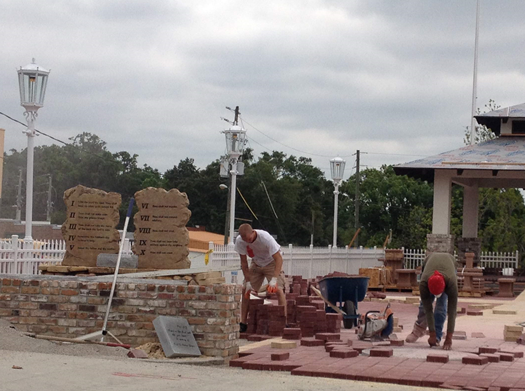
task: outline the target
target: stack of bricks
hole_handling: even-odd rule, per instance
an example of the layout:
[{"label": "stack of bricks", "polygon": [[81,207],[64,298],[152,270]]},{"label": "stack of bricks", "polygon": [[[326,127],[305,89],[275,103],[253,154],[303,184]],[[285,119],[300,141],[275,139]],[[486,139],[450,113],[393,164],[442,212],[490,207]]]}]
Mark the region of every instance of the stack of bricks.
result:
[{"label": "stack of bricks", "polygon": [[[328,332],[326,311],[323,309],[317,309],[316,312],[317,316],[317,320],[314,326],[314,333],[324,333]],[[323,302],[323,306],[324,308],[324,304]]]},{"label": "stack of bricks", "polygon": [[520,337],[521,337],[523,332],[523,328],[522,326],[514,325],[505,325],[504,328],[504,340],[507,342],[517,342]]},{"label": "stack of bricks", "polygon": [[457,268],[458,274],[458,287],[460,296],[474,296],[481,297],[481,295],[485,293],[484,290],[484,281],[482,268],[474,267],[474,253],[468,252],[465,255],[465,267]]},{"label": "stack of bricks", "polygon": [[287,294],[286,298],[286,302],[287,308],[286,306],[287,312],[287,324],[290,325],[294,326],[296,323],[296,301],[293,299],[289,299]]},{"label": "stack of bricks", "polygon": [[257,318],[256,325],[256,334],[261,335],[265,335],[269,334],[269,306],[263,304],[264,300],[263,303],[256,305],[256,320]]},{"label": "stack of bricks", "polygon": [[268,327],[268,334],[271,336],[282,336],[284,330],[286,326],[286,319],[284,306],[268,306],[268,318],[269,322]]},{"label": "stack of bricks", "polygon": [[299,306],[309,306],[310,304],[310,297],[305,295],[301,295],[296,298],[296,305]]},{"label": "stack of bricks", "polygon": [[257,330],[258,313],[258,309],[259,305],[263,304],[265,300],[261,299],[252,299],[252,297],[249,301],[249,306],[247,322],[248,322],[248,325],[246,333],[249,334],[255,334]]},{"label": "stack of bricks", "polygon": [[[121,276],[117,284],[108,322],[107,329],[124,343],[136,346],[149,342],[159,342],[152,322],[159,315],[184,317],[189,323],[199,348],[204,355],[231,358],[239,352],[237,344],[240,315],[241,286],[235,285],[192,286],[184,285],[175,280],[138,280]],[[20,331],[60,337],[73,338],[99,331],[103,326],[108,300],[112,286],[112,282],[99,282],[91,278],[72,276],[32,275],[0,275],[0,316],[13,324]]]},{"label": "stack of bricks", "polygon": [[465,257],[465,253],[469,252],[474,254],[473,263],[477,267],[479,264],[480,259],[479,257],[481,253],[481,248],[482,240],[479,238],[467,238],[459,237],[457,240],[457,254],[460,261],[462,263]]},{"label": "stack of bricks", "polygon": [[[324,301],[316,296],[308,296],[308,289],[311,284],[315,284],[317,280],[307,280],[299,276],[289,277],[290,292],[286,294],[286,305],[287,318],[284,317],[284,307],[269,304],[265,305],[263,299],[250,299],[248,315],[248,328],[246,333],[243,337],[260,336],[264,335],[290,337],[287,339],[298,339],[302,337],[312,337],[317,333],[329,332],[338,333],[341,329],[342,316],[334,313],[326,313]],[[343,273],[333,273],[339,275],[347,275]],[[293,331],[287,332],[289,326]]]},{"label": "stack of bricks", "polygon": [[341,329],[342,315],[337,313],[327,313],[326,316],[327,332],[332,333],[339,333]]},{"label": "stack of bricks", "polygon": [[296,312],[297,322],[301,330],[303,337],[313,337],[315,333],[315,329],[317,321],[317,311],[316,307],[309,305],[297,305]]},{"label": "stack of bricks", "polygon": [[303,277],[301,276],[292,276],[291,278],[291,282],[289,283],[290,291],[290,298],[294,298],[300,295],[308,295],[309,280],[301,278]]},{"label": "stack of bricks", "polygon": [[301,284],[302,280],[303,280],[301,276],[293,276],[292,279],[292,283],[290,286],[290,293],[294,295],[293,299],[294,298],[300,295],[301,295]]}]

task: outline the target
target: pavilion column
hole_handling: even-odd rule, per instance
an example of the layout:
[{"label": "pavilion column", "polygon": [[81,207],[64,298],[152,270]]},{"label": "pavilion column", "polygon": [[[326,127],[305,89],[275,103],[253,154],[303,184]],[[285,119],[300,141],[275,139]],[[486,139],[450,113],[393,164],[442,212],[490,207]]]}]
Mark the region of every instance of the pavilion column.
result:
[{"label": "pavilion column", "polygon": [[432,229],[432,234],[450,235],[451,206],[451,189],[452,183],[451,178],[452,174],[452,170],[435,170],[434,177],[434,189]]},{"label": "pavilion column", "polygon": [[442,252],[454,254],[454,235],[450,234],[451,203],[452,171],[448,170],[435,170],[434,175],[434,193],[433,214],[432,233],[427,235],[427,255],[434,252]]},{"label": "pavilion column", "polygon": [[477,184],[471,186],[464,186],[463,213],[463,217],[462,236],[465,238],[477,238],[478,234],[479,202],[479,189]]},{"label": "pavilion column", "polygon": [[457,239],[458,257],[459,262],[465,264],[465,252],[474,253],[474,265],[477,266],[479,262],[481,253],[481,241],[478,237],[479,201],[479,188],[477,183],[473,185],[464,187],[463,212],[463,216],[462,237]]}]

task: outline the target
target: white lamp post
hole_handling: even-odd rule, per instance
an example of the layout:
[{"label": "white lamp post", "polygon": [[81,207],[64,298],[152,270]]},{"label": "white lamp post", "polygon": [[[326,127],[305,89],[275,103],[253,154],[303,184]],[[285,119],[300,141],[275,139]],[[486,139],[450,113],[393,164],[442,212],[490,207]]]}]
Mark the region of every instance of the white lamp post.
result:
[{"label": "white lamp post", "polygon": [[333,248],[337,247],[337,232],[338,210],[338,203],[339,185],[343,177],[346,162],[340,157],[336,157],[330,160],[331,172],[331,176],[335,187],[334,194],[334,217],[333,240]]},{"label": "white lamp post", "polygon": [[44,106],[43,105],[49,72],[50,71],[36,65],[33,58],[32,63],[20,68],[18,72],[21,105],[26,109],[24,114],[28,123],[28,127],[25,132],[28,138],[27,151],[26,197],[25,236],[24,241],[28,242],[32,241],[32,217],[33,195],[33,168],[35,125],[38,109]]},{"label": "white lamp post", "polygon": [[237,125],[233,125],[228,129],[221,132],[225,134],[227,150],[229,157],[231,179],[230,190],[230,203],[229,236],[229,244],[233,244],[233,239],[235,215],[236,186],[237,168],[238,159],[242,154],[244,149],[246,134],[246,130]]}]

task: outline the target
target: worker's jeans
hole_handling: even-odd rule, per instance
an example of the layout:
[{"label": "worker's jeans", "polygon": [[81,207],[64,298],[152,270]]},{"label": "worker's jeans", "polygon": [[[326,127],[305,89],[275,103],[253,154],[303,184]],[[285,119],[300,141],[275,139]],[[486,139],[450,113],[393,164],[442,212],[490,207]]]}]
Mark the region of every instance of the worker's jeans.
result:
[{"label": "worker's jeans", "polygon": [[[436,335],[437,340],[441,341],[443,333],[443,329],[444,325],[447,315],[447,309],[448,297],[444,292],[436,301],[434,311],[434,316]],[[423,305],[421,301],[420,302],[419,310],[418,314],[416,324],[422,328],[427,330],[428,324]]]}]

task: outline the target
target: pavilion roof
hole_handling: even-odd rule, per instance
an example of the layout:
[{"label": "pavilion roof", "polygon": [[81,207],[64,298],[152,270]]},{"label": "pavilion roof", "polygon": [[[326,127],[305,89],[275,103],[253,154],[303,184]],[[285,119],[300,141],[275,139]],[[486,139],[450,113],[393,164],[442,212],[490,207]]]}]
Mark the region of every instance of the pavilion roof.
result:
[{"label": "pavilion roof", "polygon": [[397,175],[404,175],[429,181],[433,181],[434,174],[434,170],[439,169],[464,170],[494,170],[525,171],[525,137],[518,137],[506,136],[491,140],[477,144],[467,146],[454,150],[406,163],[394,166],[394,170]]},{"label": "pavilion roof", "polygon": [[474,116],[480,125],[484,125],[491,129],[498,136],[500,133],[502,119],[505,123],[509,118],[516,119],[525,119],[525,103],[507,107],[495,110],[482,114]]}]

